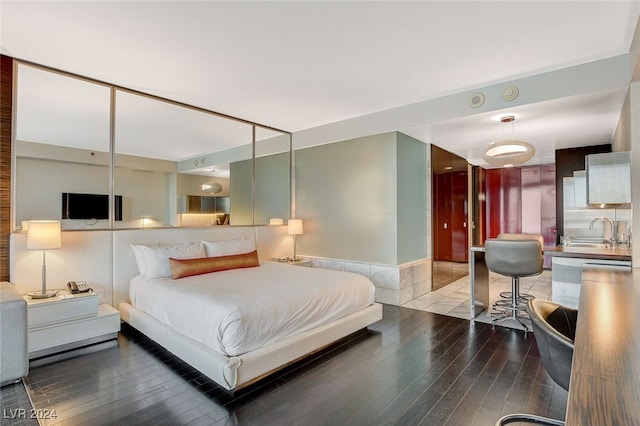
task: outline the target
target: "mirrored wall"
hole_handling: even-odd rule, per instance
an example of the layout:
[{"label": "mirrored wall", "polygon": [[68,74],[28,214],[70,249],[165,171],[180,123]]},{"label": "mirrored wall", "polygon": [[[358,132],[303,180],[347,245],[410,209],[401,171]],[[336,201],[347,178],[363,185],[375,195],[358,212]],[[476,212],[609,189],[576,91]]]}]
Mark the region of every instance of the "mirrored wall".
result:
[{"label": "mirrored wall", "polygon": [[63,229],[96,229],[189,226],[267,225],[271,218],[289,218],[291,210],[291,134],[285,132],[158,97],[24,63],[17,63],[15,69],[16,99],[14,143],[15,169],[13,214],[16,229],[20,229],[23,221],[42,219],[62,220]]}]

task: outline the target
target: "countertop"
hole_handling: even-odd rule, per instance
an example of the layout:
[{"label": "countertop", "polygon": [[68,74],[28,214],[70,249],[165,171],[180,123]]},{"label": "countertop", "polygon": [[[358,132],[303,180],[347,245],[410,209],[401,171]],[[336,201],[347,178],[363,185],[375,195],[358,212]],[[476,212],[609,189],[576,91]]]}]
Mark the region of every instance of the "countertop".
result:
[{"label": "countertop", "polygon": [[617,272],[585,268],[583,272],[576,334],[566,418],[566,425],[640,425],[640,339],[640,269],[624,272]]},{"label": "countertop", "polygon": [[[548,246],[543,249],[543,254],[547,256],[558,257],[567,257],[589,259],[621,260],[626,261],[631,261],[632,259],[631,249],[627,248],[608,248],[575,247],[555,246]],[[485,249],[484,245],[475,245],[470,247],[470,252],[484,252]]]},{"label": "countertop", "polygon": [[580,247],[571,247],[558,246],[554,247],[544,247],[544,255],[550,256],[594,259],[615,260],[632,261],[631,249],[627,248],[602,248]]}]

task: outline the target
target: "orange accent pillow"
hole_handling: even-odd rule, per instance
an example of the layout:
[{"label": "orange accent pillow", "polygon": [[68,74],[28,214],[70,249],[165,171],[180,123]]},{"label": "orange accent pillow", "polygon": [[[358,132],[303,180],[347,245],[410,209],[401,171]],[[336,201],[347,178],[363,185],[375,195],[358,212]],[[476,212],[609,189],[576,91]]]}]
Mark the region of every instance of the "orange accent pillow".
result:
[{"label": "orange accent pillow", "polygon": [[169,258],[171,269],[173,279],[177,279],[190,276],[232,269],[252,267],[260,266],[257,253],[257,249],[248,253],[233,255],[187,259],[179,259]]}]

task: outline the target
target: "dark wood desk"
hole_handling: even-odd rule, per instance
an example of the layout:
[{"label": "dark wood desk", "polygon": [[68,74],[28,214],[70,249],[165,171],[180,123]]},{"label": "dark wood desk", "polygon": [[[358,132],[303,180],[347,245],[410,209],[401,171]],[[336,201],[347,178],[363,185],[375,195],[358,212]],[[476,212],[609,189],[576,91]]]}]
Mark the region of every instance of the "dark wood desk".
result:
[{"label": "dark wood desk", "polygon": [[579,312],[566,417],[566,425],[640,425],[640,269],[629,272],[619,272],[594,269],[584,269],[579,305]]}]

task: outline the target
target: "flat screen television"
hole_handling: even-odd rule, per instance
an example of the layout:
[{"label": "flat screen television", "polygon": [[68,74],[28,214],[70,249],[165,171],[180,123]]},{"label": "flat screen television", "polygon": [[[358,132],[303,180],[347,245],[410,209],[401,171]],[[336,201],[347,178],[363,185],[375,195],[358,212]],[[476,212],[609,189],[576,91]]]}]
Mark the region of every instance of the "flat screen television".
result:
[{"label": "flat screen television", "polygon": [[[109,219],[109,204],[108,195],[104,194],[65,193],[62,193],[62,219]],[[122,221],[122,195],[115,195],[115,221]]]}]

